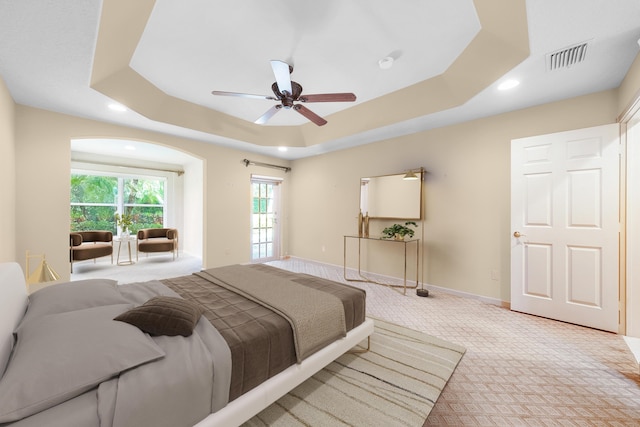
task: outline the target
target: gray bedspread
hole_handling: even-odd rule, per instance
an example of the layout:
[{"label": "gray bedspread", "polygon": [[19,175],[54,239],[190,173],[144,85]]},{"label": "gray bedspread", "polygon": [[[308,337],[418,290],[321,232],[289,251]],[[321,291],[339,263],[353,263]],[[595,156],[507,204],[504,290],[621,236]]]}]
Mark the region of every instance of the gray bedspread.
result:
[{"label": "gray bedspread", "polygon": [[[249,285],[235,289],[250,299],[228,290],[237,286],[217,286],[197,275],[118,286],[114,281],[99,279],[61,284],[46,288],[31,295],[29,308],[17,330],[17,347],[26,346],[26,337],[54,319],[68,328],[52,328],[53,336],[58,331],[69,331],[71,349],[61,354],[78,354],[74,348],[94,348],[93,357],[77,356],[75,364],[67,362],[59,366],[65,371],[51,382],[29,373],[14,378],[31,377],[31,386],[18,393],[11,388],[11,395],[27,396],[36,388],[48,389],[56,402],[18,405],[16,410],[1,408],[10,399],[0,399],[0,427],[73,426],[99,427],[162,426],[173,427],[192,426],[240,395],[270,378],[295,362],[293,329],[298,331],[298,359],[304,358],[322,346],[323,339],[334,340],[361,323],[365,316],[365,291],[313,277],[282,271],[269,266],[251,265],[243,272],[224,269],[213,282],[233,282],[231,276],[240,274]],[[133,326],[112,320],[115,316],[158,295],[178,296],[197,301],[205,306],[205,319],[201,319],[191,336],[148,336]],[[82,368],[95,369],[110,360],[120,361],[124,353],[137,345],[153,353],[145,359],[112,372],[91,383],[83,383],[61,399],[58,388]],[[316,322],[319,314],[312,308],[299,319],[295,312],[301,313],[299,301],[290,298],[286,288],[301,285],[312,292],[303,291],[304,299],[324,304],[310,304],[330,313],[328,324]],[[287,284],[272,289],[274,296],[266,295],[267,305],[291,318],[289,322],[275,312],[253,301],[267,282],[283,282]],[[106,342],[88,319],[93,319],[100,313],[96,326],[119,324]],[[33,358],[35,365],[50,366],[50,352],[37,350],[30,353],[44,356]],[[87,346],[77,334],[79,330],[101,346]],[[59,349],[65,347],[54,337],[46,340]],[[130,333],[138,335],[124,341],[119,336]],[[57,369],[48,368],[40,371],[48,376]],[[316,335],[308,342],[305,335]],[[0,383],[6,383],[6,371]],[[283,306],[277,299],[287,300]],[[133,338],[139,343],[132,347]]]},{"label": "gray bedspread", "polygon": [[[0,426],[25,427],[66,427],[70,426],[97,427],[128,427],[147,426],[190,427],[227,404],[229,391],[231,367],[231,354],[226,342],[215,328],[207,320],[198,322],[193,334],[188,337],[153,336],[153,341],[165,353],[164,357],[123,372],[94,388],[68,400],[15,422]],[[138,305],[157,295],[179,296],[158,281],[116,286],[122,298],[134,305]]]}]

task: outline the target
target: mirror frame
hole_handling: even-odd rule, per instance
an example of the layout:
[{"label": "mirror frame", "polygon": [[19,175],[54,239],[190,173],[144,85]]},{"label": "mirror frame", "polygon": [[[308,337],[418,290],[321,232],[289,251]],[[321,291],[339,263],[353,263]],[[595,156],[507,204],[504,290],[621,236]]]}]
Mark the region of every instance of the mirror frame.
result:
[{"label": "mirror frame", "polygon": [[[366,177],[360,179],[360,212],[370,218],[379,219],[393,219],[422,220],[423,212],[423,194],[424,168],[409,170],[403,173]],[[378,205],[391,206],[393,209],[382,211],[370,211],[368,206],[364,206],[370,199],[369,191],[371,188],[371,181],[380,178],[381,185],[385,186],[381,189],[386,192],[377,196],[381,201]],[[417,188],[410,189],[411,194],[403,195],[399,192],[394,192],[391,186],[395,184],[392,180],[396,177],[403,183],[412,183],[415,181],[406,181],[402,179],[408,172],[412,172],[418,176]],[[403,198],[407,196],[412,197],[406,216],[401,214],[404,212],[399,211]]]}]

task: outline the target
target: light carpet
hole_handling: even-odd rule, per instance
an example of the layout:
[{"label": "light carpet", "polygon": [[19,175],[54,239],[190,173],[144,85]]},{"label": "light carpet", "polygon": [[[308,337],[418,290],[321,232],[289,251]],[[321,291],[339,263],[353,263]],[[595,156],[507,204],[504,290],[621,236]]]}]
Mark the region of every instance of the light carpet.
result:
[{"label": "light carpet", "polygon": [[465,352],[464,347],[375,318],[375,329],[371,339],[370,351],[358,354],[345,354],[247,422],[243,426],[247,427],[266,426],[410,426],[421,427]]}]

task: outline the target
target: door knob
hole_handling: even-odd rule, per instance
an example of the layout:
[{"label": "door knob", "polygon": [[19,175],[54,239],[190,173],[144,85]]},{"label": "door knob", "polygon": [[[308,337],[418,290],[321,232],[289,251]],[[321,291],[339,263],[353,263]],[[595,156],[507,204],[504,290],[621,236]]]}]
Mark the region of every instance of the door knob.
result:
[{"label": "door knob", "polygon": [[521,234],[519,231],[515,231],[513,234],[514,237],[517,238],[524,236],[525,236],[525,234]]}]

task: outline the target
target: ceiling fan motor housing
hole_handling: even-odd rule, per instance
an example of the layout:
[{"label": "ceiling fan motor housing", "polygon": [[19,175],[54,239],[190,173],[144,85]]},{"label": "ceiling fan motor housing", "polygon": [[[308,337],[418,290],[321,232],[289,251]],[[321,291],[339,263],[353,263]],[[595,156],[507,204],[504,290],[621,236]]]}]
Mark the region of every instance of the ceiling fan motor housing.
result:
[{"label": "ceiling fan motor housing", "polygon": [[284,108],[289,109],[293,107],[295,101],[297,101],[301,94],[303,89],[301,85],[296,82],[291,81],[291,85],[293,93],[291,95],[287,92],[281,92],[276,82],[273,83],[271,88],[277,98],[281,101]]}]

